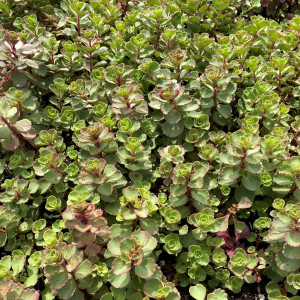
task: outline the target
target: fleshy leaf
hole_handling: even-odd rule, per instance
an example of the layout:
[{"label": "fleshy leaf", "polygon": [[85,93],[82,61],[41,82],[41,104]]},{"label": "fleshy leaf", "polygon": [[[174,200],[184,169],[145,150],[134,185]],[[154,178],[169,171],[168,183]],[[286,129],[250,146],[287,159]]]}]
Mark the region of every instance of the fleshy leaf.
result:
[{"label": "fleshy leaf", "polygon": [[151,258],[145,258],[141,264],[137,266],[135,266],[135,271],[136,275],[142,278],[148,278],[154,275],[157,266],[156,265],[155,261]]},{"label": "fleshy leaf", "polygon": [[206,295],[206,288],[201,284],[197,284],[196,286],[192,286],[189,288],[189,292],[192,297],[197,300],[204,300]]}]

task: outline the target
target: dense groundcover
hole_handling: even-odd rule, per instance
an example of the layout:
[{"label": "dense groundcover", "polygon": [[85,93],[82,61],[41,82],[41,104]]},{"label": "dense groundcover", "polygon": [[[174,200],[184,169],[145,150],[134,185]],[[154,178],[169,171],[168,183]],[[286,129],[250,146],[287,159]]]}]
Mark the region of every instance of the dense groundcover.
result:
[{"label": "dense groundcover", "polygon": [[1,0],[0,5],[0,231],[0,299],[38,300],[65,299],[137,300],[162,299],[167,300],[190,299],[204,300],[253,299],[261,294],[267,299],[299,299],[300,279],[300,79],[300,22],[298,1],[182,0],[84,0]]}]

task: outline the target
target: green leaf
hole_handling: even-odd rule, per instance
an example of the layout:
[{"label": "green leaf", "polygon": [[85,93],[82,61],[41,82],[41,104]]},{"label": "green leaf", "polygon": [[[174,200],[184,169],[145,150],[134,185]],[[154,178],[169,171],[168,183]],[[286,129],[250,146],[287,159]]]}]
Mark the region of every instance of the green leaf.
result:
[{"label": "green leaf", "polygon": [[86,259],[78,266],[75,272],[75,276],[77,279],[81,279],[91,274],[93,270],[93,267],[90,261]]},{"label": "green leaf", "polygon": [[145,257],[150,256],[155,248],[156,248],[157,244],[157,242],[156,238],[150,235],[148,240],[146,244],[143,246],[144,256]]},{"label": "green leaf", "polygon": [[288,245],[292,247],[300,247],[300,232],[298,231],[290,231],[292,232],[287,232],[285,235],[285,239]]},{"label": "green leaf", "polygon": [[69,278],[69,276],[67,272],[63,271],[64,272],[58,272],[52,275],[51,275],[50,279],[50,283],[52,287],[53,288],[57,290],[63,287],[68,280]]},{"label": "green leaf", "polygon": [[0,139],[5,139],[9,137],[11,133],[10,129],[5,125],[0,125]]},{"label": "green leaf", "polygon": [[187,187],[184,185],[177,184],[173,184],[171,187],[170,191],[172,196],[177,197],[178,197],[185,194],[187,191]]},{"label": "green leaf", "polygon": [[175,124],[171,124],[167,123],[168,122],[162,124],[162,129],[165,135],[171,138],[174,138],[178,136],[182,133],[184,128],[184,124],[183,121],[179,121],[179,122]]},{"label": "green leaf", "polygon": [[193,198],[193,199],[202,204],[207,204],[209,199],[209,192],[205,189],[194,189],[196,190],[192,190],[191,194]]},{"label": "green leaf", "polygon": [[286,258],[291,259],[300,260],[300,247],[293,247],[287,244],[285,244],[283,250],[283,254]]},{"label": "green leaf", "polygon": [[192,297],[197,300],[204,300],[206,295],[206,288],[201,284],[197,284],[196,286],[192,286],[189,288],[189,292]]},{"label": "green leaf", "polygon": [[100,194],[107,196],[111,195],[112,193],[112,189],[113,187],[111,183],[104,183],[100,185],[97,190]]},{"label": "green leaf", "polygon": [[32,125],[31,121],[30,121],[26,119],[22,119],[24,120],[20,120],[15,123],[14,126],[19,132],[25,132],[31,129]]},{"label": "green leaf", "polygon": [[111,293],[107,293],[103,295],[100,299],[101,300],[114,300],[113,295]]},{"label": "green leaf", "polygon": [[130,274],[129,272],[122,275],[116,275],[112,272],[110,272],[109,275],[109,280],[112,286],[116,288],[123,288],[125,287],[129,284],[130,280]]},{"label": "green leaf", "polygon": [[150,297],[156,292],[163,287],[162,282],[157,279],[148,279],[144,285],[144,291],[147,296]]},{"label": "green leaf", "polygon": [[0,247],[3,247],[6,243],[7,237],[6,230],[5,232],[1,232],[0,230]]},{"label": "green leaf", "polygon": [[21,255],[15,255],[17,256],[13,256],[12,261],[13,276],[17,276],[21,271],[22,273],[25,263],[25,256]]},{"label": "green leaf", "polygon": [[130,226],[122,224],[113,224],[111,227],[111,232],[110,236],[112,237],[121,236],[125,238],[126,237],[130,237],[132,232]]},{"label": "green leaf", "polygon": [[12,77],[14,85],[14,86],[19,87],[24,87],[26,85],[27,81],[26,75],[25,77],[22,73],[21,73],[17,71],[13,71],[12,73]]},{"label": "green leaf", "polygon": [[138,190],[136,188],[132,187],[128,187],[126,188],[122,191],[125,198],[130,199],[137,198],[139,194],[138,195]]},{"label": "green leaf", "polygon": [[113,262],[112,267],[112,272],[116,275],[121,275],[126,273],[130,271],[131,269],[131,261],[126,261],[120,258],[116,258]]},{"label": "green leaf", "polygon": [[299,269],[300,267],[300,260],[294,260],[296,259],[291,260],[286,258],[282,253],[277,253],[275,260],[277,265],[279,269],[285,272],[293,272]]},{"label": "green leaf", "polygon": [[157,268],[155,261],[151,258],[145,258],[141,264],[136,266],[135,267],[135,271],[136,275],[142,278],[148,278],[152,276],[153,276],[156,271],[156,266]]},{"label": "green leaf", "polygon": [[139,222],[141,226],[141,229],[146,231],[150,233],[152,235],[156,234],[159,229],[159,225],[158,221],[153,219],[146,218],[144,219],[140,219]]},{"label": "green leaf", "polygon": [[73,279],[70,279],[57,291],[57,295],[58,294],[60,298],[65,300],[70,299],[73,294],[75,293],[76,289],[76,284],[74,280]]},{"label": "green leaf", "polygon": [[246,173],[243,174],[242,182],[244,186],[247,190],[253,191],[257,191],[260,186],[261,182],[260,177],[252,174]]},{"label": "green leaf", "polygon": [[125,221],[126,220],[133,220],[137,218],[137,217],[134,211],[130,208],[126,207],[122,207],[121,212],[121,214]]},{"label": "green leaf", "polygon": [[178,112],[174,110],[170,111],[165,117],[165,120],[170,124],[175,124],[179,122],[181,118],[181,114]]},{"label": "green leaf", "polygon": [[18,139],[13,135],[10,136],[10,137],[1,142],[2,145],[4,149],[9,150],[7,151],[12,151],[16,150],[19,146],[20,144]]},{"label": "green leaf", "polygon": [[207,299],[208,300],[227,300],[228,298],[228,296],[225,291],[221,289],[218,289],[216,290],[212,293],[208,294]]}]

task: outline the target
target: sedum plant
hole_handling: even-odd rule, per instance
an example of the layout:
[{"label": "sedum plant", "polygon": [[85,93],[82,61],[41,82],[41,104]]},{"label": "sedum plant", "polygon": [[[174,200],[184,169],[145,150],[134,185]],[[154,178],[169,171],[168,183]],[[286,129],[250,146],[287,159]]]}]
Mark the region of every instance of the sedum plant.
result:
[{"label": "sedum plant", "polygon": [[112,263],[111,271],[109,275],[111,284],[116,288],[122,288],[127,286],[131,279],[130,273],[132,269],[134,272],[134,276],[145,279],[152,277],[155,273],[157,268],[155,261],[151,256],[152,252],[155,248],[157,244],[156,239],[144,231],[134,231],[129,237],[117,236],[112,238],[107,247],[106,257],[115,257]]},{"label": "sedum plant", "polygon": [[52,0],[0,1],[0,299],[148,300],[153,299],[170,300],[189,299],[204,300],[265,298],[299,300],[300,236],[300,91],[299,70],[300,6],[297,0],[200,0],[139,0]]}]

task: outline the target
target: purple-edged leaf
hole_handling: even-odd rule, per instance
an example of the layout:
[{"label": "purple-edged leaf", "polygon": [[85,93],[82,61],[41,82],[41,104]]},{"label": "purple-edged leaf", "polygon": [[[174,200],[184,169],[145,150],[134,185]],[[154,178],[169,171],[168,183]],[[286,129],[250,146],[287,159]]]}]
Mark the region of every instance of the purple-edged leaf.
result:
[{"label": "purple-edged leaf", "polygon": [[1,142],[3,148],[9,151],[15,151],[19,146],[19,140],[13,135],[10,136],[10,137],[6,139]]},{"label": "purple-edged leaf", "polygon": [[59,265],[46,265],[44,269],[44,273],[46,277],[50,277],[51,276],[55,273],[59,271],[63,271],[62,267]]},{"label": "purple-edged leaf", "polygon": [[92,225],[88,224],[84,224],[79,220],[75,220],[73,221],[74,229],[75,229],[79,231],[84,233],[85,232],[89,231],[92,227]]},{"label": "purple-edged leaf", "polygon": [[121,212],[121,214],[125,221],[126,220],[132,220],[136,219],[136,215],[134,211],[130,208],[126,207],[122,207]]},{"label": "purple-edged leaf", "polygon": [[67,300],[84,300],[85,298],[83,292],[78,289],[75,289],[75,291],[72,296],[72,297]]},{"label": "purple-edged leaf", "polygon": [[241,239],[249,238],[248,237],[250,233],[250,230],[248,226],[246,224],[242,231],[241,233],[240,233],[235,230],[236,241],[239,241]]},{"label": "purple-edged leaf", "polygon": [[24,287],[21,283],[15,282],[11,288],[8,294],[7,294],[5,298],[7,299],[11,299],[15,297],[18,299],[23,292],[24,291]]},{"label": "purple-edged leaf", "polygon": [[82,184],[92,184],[94,179],[94,176],[92,175],[88,175],[84,172],[81,172],[79,175],[79,183]]},{"label": "purple-edged leaf", "polygon": [[24,120],[20,120],[14,123],[14,128],[20,132],[25,132],[31,129],[32,125],[31,121],[26,119],[22,119]]},{"label": "purple-edged leaf", "polygon": [[105,237],[109,236],[110,234],[110,228],[107,226],[103,226],[101,227],[96,231],[94,232],[97,236],[102,238]]},{"label": "purple-edged leaf", "polygon": [[148,205],[144,202],[143,206],[142,207],[138,209],[134,209],[135,214],[139,217],[142,218],[147,218],[150,212]]},{"label": "purple-edged leaf", "polygon": [[142,263],[142,262],[144,258],[144,253],[143,249],[138,249],[140,250],[137,250],[133,256],[131,258],[133,262],[133,265],[136,266]]},{"label": "purple-edged leaf", "polygon": [[284,232],[280,232],[276,231],[271,227],[271,229],[268,234],[265,238],[265,241],[283,241],[284,239],[285,234]]},{"label": "purple-edged leaf", "polygon": [[26,289],[22,294],[19,299],[20,300],[29,300],[27,299],[34,300],[39,300],[40,296],[40,294],[36,291],[33,289]]},{"label": "purple-edged leaf", "polygon": [[113,256],[117,256],[121,255],[121,251],[120,246],[121,241],[124,239],[122,236],[119,236],[112,238],[110,242],[108,243],[107,247],[109,251]]},{"label": "purple-edged leaf", "polygon": [[129,283],[131,279],[130,276],[130,272],[118,276],[116,275],[112,272],[110,272],[109,275],[109,281],[113,287],[117,288],[119,288],[117,289],[126,287]]},{"label": "purple-edged leaf", "polygon": [[272,226],[276,231],[281,232],[287,232],[291,230],[291,227],[292,219],[285,214],[281,212],[280,217],[275,217],[273,221]]},{"label": "purple-edged leaf", "polygon": [[106,176],[102,174],[98,177],[94,177],[93,179],[93,183],[99,185],[103,184],[105,182],[106,178]]},{"label": "purple-edged leaf", "polygon": [[292,232],[287,232],[285,235],[285,241],[288,242],[286,243],[292,247],[300,247],[300,232],[298,231],[290,231]]},{"label": "purple-edged leaf", "polygon": [[9,292],[13,285],[13,281],[9,279],[4,279],[6,280],[1,281],[0,288],[0,295],[5,295]]},{"label": "purple-edged leaf", "polygon": [[97,256],[99,253],[101,248],[99,248],[101,247],[97,245],[93,243],[93,244],[88,245],[85,250],[85,254],[88,256]]},{"label": "purple-edged leaf", "polygon": [[153,258],[147,258],[143,260],[143,261],[140,265],[136,266],[135,267],[135,274],[139,277],[144,278],[148,278],[152,276],[153,276],[156,271],[156,268],[157,266]]},{"label": "purple-edged leaf", "polygon": [[121,240],[120,247],[121,251],[129,255],[135,247],[136,246],[133,240],[128,238]]},{"label": "purple-edged leaf", "polygon": [[95,241],[96,237],[94,233],[89,232],[81,233],[79,231],[80,235],[79,238],[80,242],[86,245],[90,244]]},{"label": "purple-edged leaf", "polygon": [[66,282],[66,283],[62,288],[57,291],[57,293],[60,298],[60,299],[64,299],[66,300],[72,297],[72,296],[75,292],[76,288],[76,284],[74,280],[72,279],[71,279]]},{"label": "purple-edged leaf", "polygon": [[22,53],[27,55],[28,54],[32,54],[36,52],[37,50],[35,46],[31,44],[24,44],[21,48]]},{"label": "purple-edged leaf", "polygon": [[64,211],[62,215],[63,219],[68,220],[74,220],[75,218],[75,213],[71,207],[68,208],[68,209]]},{"label": "purple-edged leaf", "polygon": [[238,209],[244,209],[251,208],[252,206],[252,202],[249,198],[245,197],[243,197],[238,204]]},{"label": "purple-edged leaf", "polygon": [[78,267],[82,260],[82,251],[80,256],[78,256],[78,253],[74,253],[74,255],[73,255],[68,259],[68,263],[66,267],[66,269],[68,272],[72,272],[76,270],[77,266]]},{"label": "purple-edged leaf", "polygon": [[187,192],[187,187],[185,185],[177,184],[173,184],[172,186],[171,184],[171,188],[170,191],[172,196],[177,197],[183,195]]},{"label": "purple-edged leaf", "polygon": [[51,287],[56,290],[62,288],[69,279],[70,278],[68,273],[64,271],[62,272],[58,272],[52,275],[51,274],[50,281]]},{"label": "purple-edged leaf", "polygon": [[[21,132],[21,135],[25,138],[29,140],[34,139],[36,137],[36,133],[33,128],[25,132]],[[34,144],[34,143],[30,141],[29,141],[33,146]]]},{"label": "purple-edged leaf", "polygon": [[293,272],[299,269],[300,267],[300,260],[291,260],[286,258],[281,252],[277,253],[275,260],[277,265],[279,269],[285,272]]},{"label": "purple-edged leaf", "polygon": [[149,236],[150,236],[148,232],[144,231],[136,231],[132,234],[132,238],[138,241],[140,246],[143,247],[146,245],[149,240]]},{"label": "purple-edged leaf", "polygon": [[116,275],[122,275],[130,271],[131,269],[131,261],[125,261],[120,258],[115,258],[112,265],[112,272]]},{"label": "purple-edged leaf", "polygon": [[108,230],[109,233],[109,227],[106,225],[107,223],[106,219],[102,217],[99,217],[88,221],[88,225],[91,225],[92,227],[91,232],[95,233],[96,232],[99,230],[100,230],[99,234],[100,233],[102,228],[104,229],[103,231],[105,234]]},{"label": "purple-edged leaf", "polygon": [[282,252],[285,257],[289,259],[300,260],[300,247],[292,247],[287,244],[285,244],[283,248],[283,252]]},{"label": "purple-edged leaf", "polygon": [[78,266],[75,272],[75,275],[76,279],[80,279],[84,278],[92,273],[93,269],[92,263],[88,260],[86,259]]},{"label": "purple-edged leaf", "polygon": [[144,254],[146,256],[150,255],[154,249],[155,249],[157,245],[157,241],[155,237],[151,236],[149,236],[149,240],[148,241],[143,248]]}]

